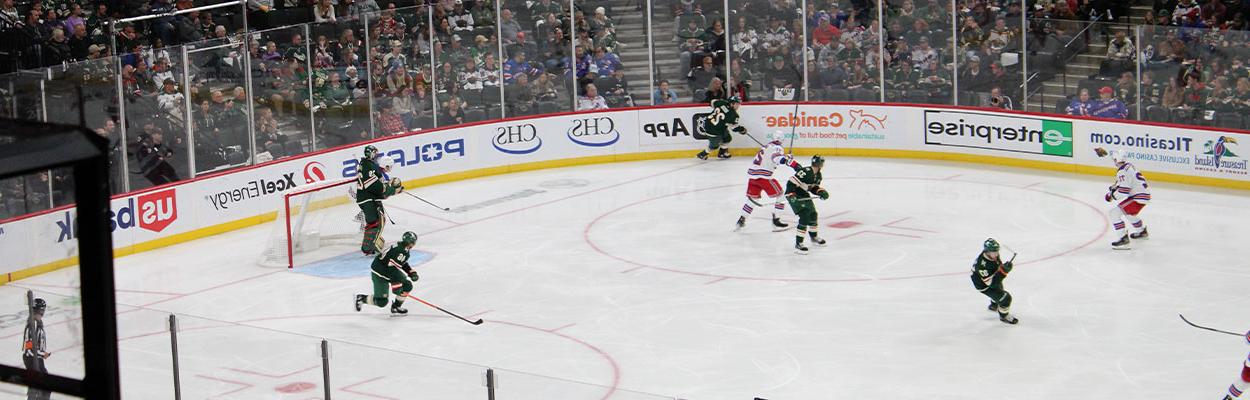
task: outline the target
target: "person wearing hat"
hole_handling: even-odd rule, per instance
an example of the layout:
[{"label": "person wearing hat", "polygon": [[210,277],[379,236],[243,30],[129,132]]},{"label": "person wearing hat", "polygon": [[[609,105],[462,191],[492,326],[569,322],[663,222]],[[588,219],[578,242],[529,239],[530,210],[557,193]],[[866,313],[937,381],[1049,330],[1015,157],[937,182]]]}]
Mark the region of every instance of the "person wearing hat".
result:
[{"label": "person wearing hat", "polygon": [[1002,261],[999,252],[1001,245],[994,238],[987,238],[983,244],[983,250],[974,262],[972,270],[971,279],[975,288],[984,295],[990,298],[991,302],[987,309],[992,312],[998,312],[1000,322],[1014,325],[1018,323],[1018,319],[1010,314],[1010,308],[1013,300],[1011,294],[1003,288],[1003,282],[1013,268],[1012,260]]},{"label": "person wearing hat", "polygon": [[1090,115],[1096,117],[1104,118],[1123,119],[1127,118],[1129,111],[1125,104],[1114,96],[1115,91],[1109,86],[1104,86],[1098,90],[1101,98],[1091,103],[1090,110]]},{"label": "person wearing hat", "polygon": [[[47,375],[47,370],[43,361],[50,356],[46,344],[46,335],[42,319],[46,311],[46,301],[40,298],[34,298],[29,307],[28,319],[23,336],[23,362],[28,371]],[[50,399],[50,392],[34,388],[28,388],[27,399]]]},{"label": "person wearing hat", "polygon": [[793,88],[802,81],[801,75],[796,69],[788,64],[783,56],[772,56],[770,67],[765,72],[765,81],[768,86],[768,90],[785,89]]}]

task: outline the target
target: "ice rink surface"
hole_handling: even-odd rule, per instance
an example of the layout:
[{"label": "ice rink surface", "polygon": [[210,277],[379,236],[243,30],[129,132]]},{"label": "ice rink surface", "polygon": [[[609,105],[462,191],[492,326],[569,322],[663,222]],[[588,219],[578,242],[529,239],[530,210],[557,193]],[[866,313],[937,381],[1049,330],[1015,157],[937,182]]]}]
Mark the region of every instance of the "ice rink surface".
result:
[{"label": "ice rink surface", "polygon": [[[445,213],[405,195],[387,199],[389,240],[410,229],[421,235],[416,249],[433,256],[418,268],[417,296],[487,323],[474,327],[409,300],[407,317],[391,318],[383,308],[352,309],[351,295],[371,290],[368,277],[337,279],[255,265],[273,228],[268,224],[120,258],[116,270],[124,395],[134,399],[173,398],[167,315],[178,314],[183,398],[308,399],[322,396],[320,339],[330,339],[332,390],[335,399],[485,399],[481,374],[487,365],[499,372],[499,399],[660,399],[647,392],[686,399],[1109,399],[1212,399],[1221,397],[1250,349],[1241,338],[1197,330],[1180,322],[1178,312],[1200,323],[1237,331],[1248,329],[1247,193],[1152,182],[1153,201],[1141,214],[1152,236],[1129,251],[1113,251],[1103,195],[1113,178],[929,161],[832,158],[823,170],[830,200],[817,202],[822,234],[830,243],[804,256],[792,254],[793,231],[771,232],[766,208],[760,208],[741,233],[732,229],[744,200],[747,156],[726,161],[666,160],[533,171],[418,188],[411,192],[454,209]],[[75,298],[77,269],[70,268],[0,287],[0,302],[19,305],[27,287],[48,299],[49,370],[71,376],[82,376]],[[1020,253],[1005,287],[1014,295],[1019,326],[1001,324],[969,281],[970,266],[988,236]],[[0,352],[0,362],[20,364],[21,322],[0,318],[0,335],[13,351]],[[334,209],[353,230],[354,205]]]}]

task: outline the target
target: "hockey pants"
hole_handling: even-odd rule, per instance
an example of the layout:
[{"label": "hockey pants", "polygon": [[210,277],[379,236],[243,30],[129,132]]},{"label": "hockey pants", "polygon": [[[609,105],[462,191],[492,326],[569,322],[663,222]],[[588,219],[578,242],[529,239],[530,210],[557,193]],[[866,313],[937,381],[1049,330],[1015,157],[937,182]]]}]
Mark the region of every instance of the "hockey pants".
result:
[{"label": "hockey pants", "polygon": [[796,239],[800,244],[805,235],[809,235],[814,238],[817,236],[818,222],[818,216],[814,203],[810,198],[802,199],[797,199],[793,197],[786,197],[792,209],[798,218],[796,225]]},{"label": "hockey pants", "polygon": [[726,147],[732,141],[732,137],[729,131],[727,130],[722,133],[716,134],[709,132],[707,134],[709,143],[708,148],[710,151],[714,151],[722,147]]},{"label": "hockey pants", "polygon": [[987,286],[978,278],[973,275],[972,280],[978,291],[990,298],[991,302],[996,305],[1000,314],[1005,314],[1009,313],[1012,301],[1011,294],[1004,290],[1001,283],[992,284]]},{"label": "hockey pants", "polygon": [[[34,356],[23,356],[23,359],[26,369],[31,372],[35,372],[43,374],[47,373],[44,363],[44,359],[42,357]],[[50,399],[51,392],[31,387],[28,387],[27,392],[27,400],[43,400]]]},{"label": "hockey pants", "polygon": [[1125,236],[1126,222],[1132,226],[1131,232],[1138,233],[1143,230],[1144,225],[1141,219],[1137,215],[1145,205],[1132,201],[1125,201],[1110,208],[1108,212],[1112,225],[1117,237]]},{"label": "hockey pants", "polygon": [[376,269],[371,269],[371,274],[373,289],[372,304],[378,307],[386,307],[389,293],[396,294],[396,303],[402,303],[405,297],[413,288],[413,283],[403,271],[397,268],[391,267],[384,267],[384,271],[379,271]]},{"label": "hockey pants", "polygon": [[380,200],[367,200],[357,203],[364,215],[366,227],[365,228],[361,246],[361,251],[366,254],[377,254],[383,251],[385,243],[381,236],[382,231],[386,221],[384,208]]}]

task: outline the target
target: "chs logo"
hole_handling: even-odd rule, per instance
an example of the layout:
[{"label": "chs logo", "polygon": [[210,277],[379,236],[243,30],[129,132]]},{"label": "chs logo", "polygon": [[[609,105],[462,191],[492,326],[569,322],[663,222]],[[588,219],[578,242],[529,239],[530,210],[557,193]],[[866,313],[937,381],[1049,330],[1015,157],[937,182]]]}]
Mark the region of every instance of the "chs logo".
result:
[{"label": "chs logo", "polygon": [[[111,232],[128,229],[138,226],[143,229],[154,232],[161,232],[178,218],[175,188],[164,191],[149,193],[127,199],[127,203],[116,210],[109,213]],[[63,242],[77,237],[77,225],[76,214],[67,211],[63,213],[62,221],[56,223],[60,231],[57,242]]]},{"label": "chs logo", "polygon": [[323,164],[313,161],[315,162],[310,162],[303,167],[303,174],[306,184],[310,184],[325,181],[326,179],[325,168]]},{"label": "chs logo", "polygon": [[542,140],[537,134],[535,125],[529,124],[519,124],[521,125],[503,126],[496,128],[496,134],[492,141],[492,145],[499,151],[508,154],[528,154],[537,151],[543,144]]},{"label": "chs logo", "polygon": [[604,147],[612,145],[620,139],[620,133],[616,130],[614,121],[610,118],[606,117],[595,117],[591,118],[584,118],[575,120],[573,126],[568,129],[567,134],[568,138],[573,142],[582,146],[595,147]]}]

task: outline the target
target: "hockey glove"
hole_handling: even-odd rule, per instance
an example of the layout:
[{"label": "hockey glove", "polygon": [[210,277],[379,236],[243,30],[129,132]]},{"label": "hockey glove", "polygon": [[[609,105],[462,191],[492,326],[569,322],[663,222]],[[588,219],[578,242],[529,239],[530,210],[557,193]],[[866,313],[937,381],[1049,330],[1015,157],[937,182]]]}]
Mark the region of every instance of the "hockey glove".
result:
[{"label": "hockey glove", "polygon": [[1010,261],[1006,261],[1002,266],[1002,271],[1004,276],[1005,276],[1011,272],[1013,267],[1013,263]]},{"label": "hockey glove", "polygon": [[395,194],[402,193],[404,189],[402,181],[398,178],[392,178],[389,183],[395,190]]},{"label": "hockey glove", "polygon": [[1113,193],[1106,193],[1104,197],[1105,201],[1110,202],[1114,200],[1114,196]]},{"label": "hockey glove", "polygon": [[419,276],[415,270],[410,270],[406,272],[408,277],[411,281],[415,282],[419,280]]},{"label": "hockey glove", "polygon": [[1108,152],[1104,149],[1100,147],[1098,147],[1094,149],[1094,151],[1098,157],[1104,157],[1108,155]]},{"label": "hockey glove", "polygon": [[743,135],[747,135],[747,129],[743,126],[736,126],[733,130],[733,131]]},{"label": "hockey glove", "polygon": [[820,189],[817,193],[821,200],[828,200],[829,197],[829,193],[825,190],[824,189]]}]

